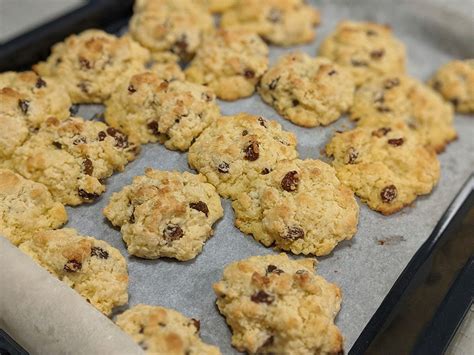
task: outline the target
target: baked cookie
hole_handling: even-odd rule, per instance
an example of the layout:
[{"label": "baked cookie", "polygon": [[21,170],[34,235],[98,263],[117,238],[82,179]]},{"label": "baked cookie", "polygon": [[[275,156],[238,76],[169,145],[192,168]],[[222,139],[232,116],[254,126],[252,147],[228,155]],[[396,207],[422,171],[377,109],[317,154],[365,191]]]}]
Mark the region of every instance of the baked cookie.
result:
[{"label": "baked cookie", "polygon": [[[184,73],[178,63],[173,61],[161,60],[152,60],[147,67],[149,72],[156,74],[160,79],[165,80],[169,82],[176,80],[184,81],[185,77]],[[140,74],[139,72],[135,74]]]},{"label": "baked cookie", "polygon": [[315,37],[314,27],[320,23],[320,14],[318,10],[308,4],[303,0],[238,0],[234,7],[223,13],[220,24],[224,28],[238,27],[247,29],[258,34],[266,41],[275,45],[288,46],[311,42]]},{"label": "baked cookie", "polygon": [[378,211],[385,215],[393,214],[413,202],[417,196],[430,193],[438,181],[440,173],[440,165],[435,153],[431,150],[424,148],[415,134],[402,124],[394,124],[379,128],[369,127],[360,127],[353,130],[336,134],[326,147],[326,153],[334,158],[333,165],[341,182],[352,189],[371,209]]},{"label": "baked cookie", "polygon": [[139,304],[117,316],[116,323],[123,331],[130,335],[137,344],[148,354],[185,355],[217,355],[221,354],[217,347],[205,343],[199,338],[200,322],[193,318],[187,318],[182,314],[174,310],[158,306],[152,306],[143,304]]},{"label": "baked cookie", "polygon": [[466,113],[474,113],[474,59],[469,59],[467,60],[455,60],[440,67],[428,83],[448,101],[449,101],[453,104],[456,111]]},{"label": "baked cookie", "polygon": [[229,9],[240,1],[241,0],[194,0],[195,3],[198,3],[212,13],[221,13]]},{"label": "baked cookie", "polygon": [[194,55],[201,42],[203,34],[214,29],[214,22],[212,17],[204,7],[197,3],[191,0],[145,0],[136,2],[134,10],[134,14],[131,19],[129,25],[130,34],[140,43],[154,53],[163,53],[170,52],[174,54],[178,59],[187,61],[191,59]]},{"label": "baked cookie", "polygon": [[234,199],[240,193],[246,190],[250,182],[262,175],[269,173],[278,161],[286,159],[294,159],[298,157],[296,137],[293,133],[283,131],[279,123],[246,113],[241,113],[234,116],[222,117],[217,120],[203,132],[189,149],[188,160],[190,166],[206,176],[208,181],[215,186],[221,196]]},{"label": "baked cookie", "polygon": [[297,160],[281,161],[274,165],[272,170],[269,174],[261,176],[250,183],[246,191],[242,192],[232,204],[235,214],[235,224],[243,232],[249,234],[266,246],[274,244],[277,248],[289,251],[296,254],[328,255],[340,241],[351,239],[357,230],[359,208],[351,190],[342,184],[336,176],[335,170],[329,165],[319,160]]},{"label": "baked cookie", "polygon": [[128,302],[128,280],[127,263],[119,251],[105,242],[91,237],[78,235],[77,230],[68,228],[52,231],[44,231],[35,233],[31,239],[20,245],[19,249],[34,259],[37,263],[76,291],[102,313],[109,315],[114,307],[123,305]]},{"label": "baked cookie", "polygon": [[0,88],[10,88],[19,93],[23,97],[18,102],[18,106],[21,110],[22,116],[30,129],[35,129],[49,117],[53,116],[60,120],[67,119],[70,115],[69,109],[71,105],[71,101],[67,93],[62,86],[53,79],[41,77],[33,71],[28,71],[24,72],[5,72],[0,74]]},{"label": "baked cookie", "polygon": [[119,129],[129,135],[131,139],[144,144],[150,142],[162,142],[169,149],[186,151],[194,139],[210,124],[220,116],[220,110],[215,101],[215,96],[209,88],[197,84],[175,80],[170,82],[161,79],[159,75],[148,72],[132,76],[121,84],[106,104],[105,119],[108,124]]},{"label": "baked cookie", "polygon": [[252,95],[258,82],[268,67],[268,46],[254,33],[241,29],[234,30],[219,30],[204,37],[202,44],[198,50],[194,59],[185,71],[186,80],[211,87],[218,97],[224,100],[234,100]]},{"label": "baked cookie", "polygon": [[17,246],[30,238],[31,234],[36,231],[60,228],[68,219],[66,210],[62,204],[54,201],[49,191],[44,185],[25,179],[12,171],[7,169],[0,169],[0,234],[10,240],[11,243]]},{"label": "baked cookie", "polygon": [[453,111],[452,106],[442,100],[441,96],[427,86],[413,78],[403,75],[395,76],[391,75],[374,79],[361,86],[355,93],[353,105],[351,109],[350,118],[358,123],[358,126],[384,127],[395,122],[404,121],[419,137],[420,141],[428,147],[440,152],[444,150],[446,145],[458,137],[453,124]]},{"label": "baked cookie", "polygon": [[355,86],[349,71],[325,58],[313,58],[302,52],[288,54],[280,58],[276,64],[263,75],[258,90],[263,100],[274,107],[280,114],[294,123],[306,127],[311,127],[329,124],[337,119],[352,106]]},{"label": "baked cookie", "polygon": [[115,171],[122,171],[127,163],[135,158],[140,147],[129,141],[127,136],[118,130],[98,121],[85,121],[77,116],[61,122],[54,118],[49,118],[36,134],[31,136],[22,146],[17,149],[12,157],[12,165],[18,173],[29,179],[46,185],[56,200],[68,205],[76,205],[92,202],[105,191],[105,180]]},{"label": "baked cookie", "polygon": [[405,73],[405,66],[406,58],[405,47],[398,39],[394,37],[391,29],[389,26],[368,22],[341,21],[338,25],[335,31],[324,40],[319,50],[319,55],[330,59],[342,66],[349,68],[352,74],[356,85],[360,85],[371,79],[387,74],[394,75]]},{"label": "baked cookie", "polygon": [[34,70],[42,76],[54,78],[62,84],[69,94],[73,103],[101,103],[108,99],[122,76],[130,76],[135,73],[143,71],[150,57],[149,51],[132,40],[129,36],[117,37],[99,30],[87,30],[77,35],[72,35],[52,47],[52,53],[45,62],[41,62],[33,66]]},{"label": "baked cookie", "polygon": [[240,351],[245,351],[251,354],[293,354],[297,355],[310,354],[330,355],[343,353],[343,338],[340,331],[334,324],[334,319],[339,311],[342,298],[340,289],[314,272],[315,259],[304,259],[292,260],[285,254],[277,255],[255,256],[232,263],[225,268],[222,280],[213,285],[217,298],[217,306],[233,331],[232,344]]},{"label": "baked cookie", "polygon": [[154,259],[162,257],[175,258],[182,261],[193,259],[201,252],[205,242],[213,233],[212,225],[224,215],[220,199],[214,187],[207,183],[204,176],[187,173],[160,171],[147,168],[144,176],[138,176],[134,178],[132,184],[123,188],[120,192],[114,193],[104,210],[104,214],[111,222],[115,226],[121,227],[121,232],[130,254],[143,258]]}]

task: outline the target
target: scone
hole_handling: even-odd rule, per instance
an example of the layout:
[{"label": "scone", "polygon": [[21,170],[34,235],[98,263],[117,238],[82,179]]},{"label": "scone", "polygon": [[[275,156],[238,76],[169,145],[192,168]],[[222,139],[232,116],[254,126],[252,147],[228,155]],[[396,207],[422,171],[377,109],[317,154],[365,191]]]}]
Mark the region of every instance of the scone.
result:
[{"label": "scone", "polygon": [[396,75],[405,73],[405,64],[406,60],[405,47],[398,39],[394,37],[391,28],[387,26],[369,22],[364,22],[342,21],[338,25],[335,31],[324,40],[319,50],[319,55],[330,59],[339,65],[347,67],[350,70],[356,85],[360,85],[371,79],[376,78],[382,75]]},{"label": "scone", "polygon": [[208,345],[199,338],[200,322],[193,318],[187,318],[182,314],[174,310],[158,306],[154,306],[139,304],[117,316],[116,323],[124,332],[131,336],[136,343],[148,354],[179,355],[219,355],[220,351],[216,346]]},{"label": "scone", "polygon": [[133,140],[144,144],[150,142],[162,142],[169,149],[186,151],[197,136],[210,124],[220,116],[220,110],[215,101],[215,96],[209,88],[197,84],[175,80],[170,82],[163,80],[156,74],[147,72],[132,76],[121,84],[106,104],[105,119],[108,124],[119,129],[128,135]]},{"label": "scone", "polygon": [[201,43],[203,34],[210,31],[214,28],[213,18],[204,7],[192,0],[143,0],[135,2],[134,13],[129,24],[130,33],[132,37],[155,54],[166,54],[170,52],[178,59],[186,61],[192,59],[197,49]]},{"label": "scone", "polygon": [[322,125],[327,125],[336,120],[352,106],[355,86],[349,71],[325,58],[313,58],[302,52],[288,54],[280,58],[277,63],[264,74],[260,82],[258,90],[263,100],[274,107],[281,115],[296,124],[307,127],[312,127]]},{"label": "scone", "polygon": [[268,47],[256,34],[244,29],[219,30],[204,37],[203,42],[194,59],[185,71],[186,80],[210,87],[221,100],[234,100],[252,95],[258,82],[268,67]]},{"label": "scone", "polygon": [[239,2],[241,0],[194,0],[195,3],[198,3],[212,13],[221,13],[229,9]]},{"label": "scone", "polygon": [[302,0],[240,0],[236,2],[235,6],[224,12],[221,21],[222,28],[245,28],[260,35],[266,41],[275,45],[288,46],[311,42],[315,37],[314,27],[320,23],[320,16],[319,11]]},{"label": "scone", "polygon": [[251,235],[258,241],[267,246],[274,245],[278,248],[297,254],[328,255],[340,241],[351,239],[357,230],[359,208],[351,190],[342,184],[336,176],[335,170],[329,165],[319,160],[297,160],[281,161],[274,165],[271,172],[251,181],[246,191],[242,192],[232,204],[235,214],[235,224],[243,232]]},{"label": "scone", "polygon": [[120,192],[114,193],[104,211],[104,215],[110,220],[113,225],[121,228],[121,232],[130,254],[143,258],[154,259],[162,257],[176,258],[181,261],[193,259],[202,251],[205,242],[213,233],[212,225],[224,215],[220,199],[214,187],[206,182],[204,176],[187,173],[160,171],[147,168],[144,176],[138,176],[134,178],[132,184],[124,187]]},{"label": "scone", "polygon": [[66,210],[62,204],[54,201],[46,186],[26,179],[8,169],[0,169],[0,235],[6,237],[12,243],[17,246],[30,238],[32,233],[37,231],[60,228],[68,219]]},{"label": "scone", "polygon": [[358,126],[384,127],[393,123],[402,121],[419,136],[420,141],[428,147],[442,153],[448,143],[456,139],[457,134],[453,125],[453,111],[452,106],[442,100],[441,96],[427,86],[413,78],[403,75],[379,77],[366,83],[356,90],[354,98],[354,103],[351,109],[350,118],[357,122]]},{"label": "scone", "polygon": [[267,120],[265,118],[244,113],[233,116],[222,117],[206,129],[196,140],[189,150],[188,159],[190,166],[206,176],[209,182],[214,185],[221,196],[234,199],[247,188],[251,181],[255,180],[258,176],[268,174],[274,167],[277,162],[286,159],[290,160],[299,157],[296,148],[296,136],[292,133],[282,130],[281,125],[275,121]]},{"label": "scone", "polygon": [[232,343],[238,350],[254,354],[306,355],[313,354],[324,355],[343,354],[343,338],[340,331],[334,324],[334,319],[339,311],[342,298],[340,289],[314,272],[315,259],[305,259],[291,260],[284,254],[278,255],[256,256],[232,263],[225,268],[222,280],[213,285],[217,298],[217,306],[233,332]]},{"label": "scone", "polygon": [[114,307],[125,305],[128,301],[128,275],[126,261],[119,251],[103,241],[87,236],[81,236],[73,229],[68,228],[52,231],[44,231],[35,233],[30,240],[20,245],[20,249],[57,278],[71,287],[102,313],[109,315]]},{"label": "scone", "polygon": [[444,98],[446,100],[452,103],[457,112],[468,113],[474,113],[474,59],[469,59],[467,60],[455,60],[440,67],[429,81],[428,84],[441,94]]},{"label": "scone", "polygon": [[111,96],[122,76],[130,76],[135,73],[143,71],[150,57],[149,51],[134,41],[129,36],[117,37],[99,30],[87,30],[77,35],[71,35],[63,41],[53,46],[51,55],[44,61],[33,66],[34,70],[42,76],[47,77],[52,77],[62,84],[69,94],[73,103],[102,103]]},{"label": "scone", "polygon": [[417,196],[430,193],[438,181],[440,173],[440,164],[434,151],[424,148],[416,135],[402,124],[388,126],[379,128],[369,127],[360,127],[353,130],[336,134],[326,147],[326,153],[334,158],[333,165],[341,182],[349,187],[372,209],[387,215],[394,213],[413,202]]},{"label": "scone", "polygon": [[48,119],[36,134],[32,135],[22,146],[17,149],[11,159],[12,165],[18,173],[29,179],[46,185],[51,193],[54,199],[68,205],[76,205],[93,202],[97,198],[105,191],[105,180],[115,171],[122,171],[127,163],[135,158],[139,151],[139,146],[129,141],[127,136],[118,130],[98,121],[85,121],[77,116],[61,122],[54,118]]}]

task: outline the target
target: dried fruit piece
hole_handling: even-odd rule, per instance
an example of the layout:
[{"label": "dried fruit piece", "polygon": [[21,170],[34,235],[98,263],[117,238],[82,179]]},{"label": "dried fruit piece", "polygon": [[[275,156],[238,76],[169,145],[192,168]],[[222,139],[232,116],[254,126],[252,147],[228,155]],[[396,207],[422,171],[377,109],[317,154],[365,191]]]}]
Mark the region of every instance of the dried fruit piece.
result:
[{"label": "dried fruit piece", "polygon": [[89,158],[85,158],[83,162],[83,169],[85,174],[91,176],[92,176],[94,168],[93,169],[93,164],[91,160]]},{"label": "dried fruit piece", "polygon": [[168,241],[171,242],[177,240],[178,240],[183,237],[184,233],[180,226],[174,224],[170,224],[164,229],[163,233],[163,237]]},{"label": "dried fruit piece", "polygon": [[285,272],[277,267],[277,266],[271,264],[269,265],[268,265],[266,270],[267,276],[270,273],[278,274],[278,275],[283,273]]},{"label": "dried fruit piece", "polygon": [[90,193],[86,191],[83,189],[79,189],[78,192],[78,194],[82,199],[87,200],[93,200],[98,198],[99,196],[98,194],[94,193]]},{"label": "dried fruit piece", "polygon": [[97,257],[103,259],[108,259],[109,255],[108,251],[105,250],[99,247],[92,247],[91,250],[91,256]]},{"label": "dried fruit piece", "polygon": [[389,144],[396,147],[399,146],[401,146],[404,142],[404,138],[393,138],[388,140],[388,144]]},{"label": "dried fruit piece", "polygon": [[398,194],[397,189],[395,185],[389,185],[382,189],[380,196],[383,202],[387,203],[391,203],[397,196]]},{"label": "dried fruit piece", "polygon": [[67,272],[75,272],[79,271],[82,267],[82,263],[76,260],[70,260],[64,265],[63,269]]},{"label": "dried fruit piece", "polygon": [[386,127],[382,127],[378,129],[373,131],[372,134],[372,136],[381,137],[385,136],[387,133],[391,131],[391,128]]},{"label": "dried fruit piece", "polygon": [[217,169],[218,169],[219,172],[224,173],[228,173],[230,168],[229,164],[225,162],[223,162],[219,164]]},{"label": "dried fruit piece", "polygon": [[281,182],[281,186],[283,190],[290,192],[292,192],[296,190],[300,181],[300,179],[297,171],[289,171],[283,178]]},{"label": "dried fruit piece", "polygon": [[348,150],[348,155],[347,164],[353,164],[355,163],[357,159],[359,154],[357,150],[355,148],[351,147]]},{"label": "dried fruit piece", "polygon": [[199,202],[193,202],[189,204],[190,208],[194,209],[203,213],[208,217],[209,210],[207,205],[206,203],[202,201],[197,201]]},{"label": "dried fruit piece", "polygon": [[257,160],[259,157],[259,143],[255,141],[251,141],[248,146],[244,149],[244,157],[246,160],[253,161]]},{"label": "dried fruit piece", "polygon": [[271,295],[262,290],[251,295],[251,301],[255,302],[256,303],[264,303],[269,305],[272,304],[275,298]]},{"label": "dried fruit piece", "polygon": [[28,113],[30,101],[29,100],[25,100],[19,99],[18,101],[18,105],[21,110],[24,113],[22,114],[26,114]]},{"label": "dried fruit piece", "polygon": [[294,241],[298,239],[304,238],[305,232],[304,234],[304,230],[300,227],[298,226],[290,226],[292,227],[287,227],[287,228],[286,232],[282,235],[282,238],[285,239],[292,241]]}]

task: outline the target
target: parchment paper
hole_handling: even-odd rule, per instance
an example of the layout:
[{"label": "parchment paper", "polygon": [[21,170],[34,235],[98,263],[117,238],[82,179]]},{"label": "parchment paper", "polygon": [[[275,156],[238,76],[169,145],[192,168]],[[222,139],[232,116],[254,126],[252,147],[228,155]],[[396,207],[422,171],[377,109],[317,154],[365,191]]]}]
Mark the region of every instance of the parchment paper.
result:
[{"label": "parchment paper", "polygon": [[[339,284],[343,292],[343,307],[336,321],[345,336],[345,347],[348,351],[414,253],[428,237],[441,216],[474,169],[474,116],[457,115],[455,124],[460,138],[448,146],[446,151],[439,156],[442,167],[441,180],[430,196],[418,198],[413,205],[392,216],[386,217],[370,210],[362,202],[358,232],[352,241],[340,244],[329,257],[319,258],[318,272],[330,281]],[[106,222],[101,212],[111,194],[129,184],[134,176],[143,174],[145,167],[167,170],[190,171],[187,162],[187,154],[170,151],[158,144],[143,146],[142,154],[122,172],[108,179],[107,192],[94,204],[68,209],[70,221],[67,226],[76,228],[83,234],[103,239],[119,249],[128,258],[130,277],[130,306],[140,303],[154,304],[177,309],[187,315],[201,320],[201,334],[205,341],[218,345],[224,354],[238,353],[230,346],[230,332],[215,306],[215,297],[211,287],[221,277],[223,268],[230,262],[254,255],[261,255],[276,252],[262,246],[251,238],[239,232],[233,225],[233,212],[229,201],[223,200],[226,215],[215,227],[215,234],[207,243],[202,254],[192,261],[180,262],[173,260],[144,260],[128,256],[119,231]],[[322,23],[318,30],[318,37],[314,44],[289,49],[271,48],[271,63],[284,53],[297,49],[314,55],[321,41],[341,19],[370,20],[392,25],[395,33],[407,46],[409,74],[425,81],[438,66],[452,59],[474,57],[474,21],[472,17],[473,1],[455,2],[463,7],[449,9],[438,6],[432,1],[327,0],[315,2],[322,13]],[[278,120],[285,129],[296,133],[299,141],[298,149],[302,158],[319,158],[328,160],[319,153],[336,130],[350,128],[351,124],[344,118],[325,128],[301,128],[283,119],[255,95],[250,98],[230,103],[219,102],[224,115],[245,111]],[[89,118],[102,109],[94,106],[81,107],[79,114]],[[45,326],[57,328],[55,317],[44,317]],[[96,330],[100,326],[98,322],[87,325]],[[388,241],[381,246],[380,240]],[[19,284],[11,287],[23,287]]]}]

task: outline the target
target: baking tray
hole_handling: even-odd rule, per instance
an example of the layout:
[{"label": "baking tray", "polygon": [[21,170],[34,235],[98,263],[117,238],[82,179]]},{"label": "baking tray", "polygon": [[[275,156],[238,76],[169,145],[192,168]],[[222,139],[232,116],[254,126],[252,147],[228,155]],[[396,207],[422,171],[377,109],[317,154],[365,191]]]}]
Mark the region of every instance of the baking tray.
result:
[{"label": "baking tray", "polygon": [[[385,217],[370,210],[361,203],[359,230],[353,241],[341,243],[330,256],[319,258],[318,272],[327,279],[340,285],[344,294],[342,310],[336,320],[344,335],[346,351],[354,345],[353,353],[362,352],[376,335],[377,327],[389,314],[398,296],[404,292],[403,280],[415,274],[409,269],[420,260],[420,250],[431,253],[425,246],[440,236],[435,225],[451,220],[458,208],[447,209],[454,198],[466,183],[473,172],[474,162],[474,121],[472,116],[458,115],[455,123],[460,139],[453,143],[439,156],[442,168],[440,182],[431,195],[419,199],[410,207],[393,216]],[[131,182],[133,176],[142,174],[146,166],[166,170],[188,170],[186,154],[166,150],[162,145],[144,145],[141,155],[122,172],[108,179],[107,191],[95,204],[68,209],[70,219],[67,226],[104,240],[121,250],[128,259],[130,275],[130,306],[140,303],[158,304],[175,309],[201,320],[203,340],[219,345],[224,354],[237,353],[230,345],[230,332],[214,305],[215,298],[210,285],[221,277],[222,269],[230,262],[252,255],[274,253],[233,228],[233,213],[228,201],[223,200],[225,216],[215,227],[215,235],[207,243],[202,254],[192,261],[178,262],[171,260],[143,260],[128,256],[120,234],[105,221],[101,213],[111,194]],[[472,16],[472,2],[455,2],[459,7],[446,7],[454,2],[434,1],[327,0],[314,2],[321,11],[323,23],[319,26],[317,39],[313,44],[287,49],[271,47],[271,63],[280,55],[291,50],[302,50],[314,55],[321,41],[341,19],[369,20],[392,25],[395,33],[406,45],[408,50],[408,72],[423,81],[442,63],[455,58],[474,57],[474,20]],[[92,27],[99,27],[115,33],[122,32],[131,13],[132,0],[112,1],[101,0],[91,2],[86,6],[0,47],[0,71],[25,69],[46,56],[50,45],[73,33]],[[286,130],[293,131],[299,138],[298,148],[302,158],[325,158],[319,153],[336,130],[350,128],[350,123],[344,118],[325,128],[304,129],[283,119],[256,95],[250,98],[230,103],[220,102],[222,113],[229,114],[245,111],[279,121]],[[82,106],[78,112],[86,118],[97,118],[101,110],[99,106]]]}]

